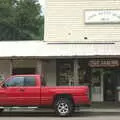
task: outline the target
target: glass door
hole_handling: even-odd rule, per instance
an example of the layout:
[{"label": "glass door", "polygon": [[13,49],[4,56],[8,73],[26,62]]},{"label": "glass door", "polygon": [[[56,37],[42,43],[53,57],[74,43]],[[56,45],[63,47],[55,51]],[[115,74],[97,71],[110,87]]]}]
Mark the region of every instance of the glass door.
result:
[{"label": "glass door", "polygon": [[115,101],[116,100],[116,96],[117,90],[116,92],[117,88],[118,80],[120,77],[119,72],[120,74],[120,71],[116,69],[105,69],[104,74],[104,101]]},{"label": "glass door", "polygon": [[102,74],[103,70],[100,68],[92,68],[91,71],[91,97],[92,101],[99,102],[103,101],[102,100],[102,93],[103,95],[102,88]]}]

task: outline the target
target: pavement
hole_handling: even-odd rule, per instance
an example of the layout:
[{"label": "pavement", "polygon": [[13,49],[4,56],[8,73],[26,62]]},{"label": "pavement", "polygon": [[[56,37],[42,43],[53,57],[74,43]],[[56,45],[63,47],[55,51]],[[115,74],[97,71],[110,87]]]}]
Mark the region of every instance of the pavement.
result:
[{"label": "pavement", "polygon": [[[99,112],[97,113],[101,112],[104,113],[102,112],[107,113],[111,113],[109,112],[114,113],[120,113],[120,108],[94,108],[90,107],[92,108],[84,108],[76,109],[75,112],[87,112],[94,113]],[[26,107],[22,108],[5,108],[4,112],[40,112],[42,113],[46,112],[53,113],[54,111],[55,110],[49,109],[44,109],[32,108],[28,107],[30,108],[24,108]]]},{"label": "pavement", "polygon": [[26,111],[22,109],[18,111],[18,109],[10,111],[6,111],[1,114],[0,115],[0,120],[22,120],[20,119],[25,120],[120,120],[120,111],[113,111],[116,109],[109,109],[109,112],[108,109],[107,110],[106,108],[104,112],[103,110],[105,109],[97,109],[90,108],[88,109],[81,109],[81,112],[77,112],[73,114],[71,115],[73,116],[67,117],[60,117],[56,115],[51,111],[47,112],[47,111],[44,112],[40,110],[34,110],[30,109],[31,111],[26,110]]},{"label": "pavement", "polygon": [[[120,103],[110,103],[106,102],[108,103],[95,103],[90,106],[92,107],[84,107],[76,108],[75,112],[84,112],[95,113],[99,112],[98,113],[102,112],[103,114],[103,112],[106,113],[120,113]],[[10,108],[8,107],[3,111],[8,112],[40,112],[44,113],[45,112],[53,113],[55,111],[52,109],[46,109],[44,108],[40,109],[42,108],[32,107],[16,107]]]},{"label": "pavement", "polygon": [[72,116],[68,117],[62,117],[62,118],[58,116],[55,115],[53,110],[49,109],[39,109],[35,107],[28,107],[30,108],[26,107],[22,108],[15,107],[11,109],[12,108],[7,108],[6,107],[5,112],[3,112],[0,116],[0,120],[31,120],[61,120],[61,119],[64,120],[120,120],[120,109],[119,104],[95,104],[90,107],[91,108],[86,108],[82,107],[81,109],[76,109],[76,114],[75,112]]}]

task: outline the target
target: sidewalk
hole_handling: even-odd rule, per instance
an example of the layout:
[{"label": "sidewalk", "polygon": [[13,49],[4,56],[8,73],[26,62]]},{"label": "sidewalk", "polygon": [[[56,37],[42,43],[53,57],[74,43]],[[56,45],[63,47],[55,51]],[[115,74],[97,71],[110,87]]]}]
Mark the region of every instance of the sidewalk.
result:
[{"label": "sidewalk", "polygon": [[[110,112],[114,112],[118,113],[119,112],[120,114],[120,103],[110,103],[106,102],[108,103],[94,103],[90,106],[92,107],[84,107],[78,108],[77,107],[76,112],[94,112],[92,113],[97,112],[104,112],[105,113]],[[18,107],[13,107],[15,108],[6,108],[5,111],[10,112],[14,111],[15,112],[51,112],[55,111],[51,109],[44,109],[46,108],[43,109],[35,107],[22,107],[24,108],[20,107],[22,108]]]},{"label": "sidewalk", "polygon": [[106,108],[108,109],[104,108],[90,108],[86,109],[88,108],[85,108],[81,109],[79,111],[77,110],[76,112],[82,112],[80,111],[85,112],[105,112],[103,113],[112,112],[119,112],[120,114],[120,108]]},{"label": "sidewalk", "polygon": [[82,110],[82,107],[80,111],[93,112],[120,112],[120,103],[112,102],[105,102],[101,103],[93,103],[90,108],[83,108]]}]

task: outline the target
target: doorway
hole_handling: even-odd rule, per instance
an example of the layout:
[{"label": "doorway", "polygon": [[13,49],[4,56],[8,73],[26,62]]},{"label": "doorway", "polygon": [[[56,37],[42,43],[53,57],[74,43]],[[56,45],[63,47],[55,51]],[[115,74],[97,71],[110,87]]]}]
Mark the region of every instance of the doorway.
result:
[{"label": "doorway", "polygon": [[117,91],[116,90],[118,89],[116,89],[118,85],[118,81],[120,77],[120,70],[112,69],[105,69],[104,74],[104,80],[103,78],[104,84],[104,101],[116,101]]}]

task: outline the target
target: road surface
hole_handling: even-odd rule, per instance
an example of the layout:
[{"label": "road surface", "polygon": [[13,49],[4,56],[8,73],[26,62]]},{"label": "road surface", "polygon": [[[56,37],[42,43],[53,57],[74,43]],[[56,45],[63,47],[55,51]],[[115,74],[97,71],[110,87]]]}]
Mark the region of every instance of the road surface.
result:
[{"label": "road surface", "polygon": [[0,115],[0,120],[120,120],[120,112],[105,112],[107,113],[103,112],[84,112],[76,113],[69,117],[60,117],[56,116],[53,112],[33,112],[27,111],[29,112],[5,112]]}]

